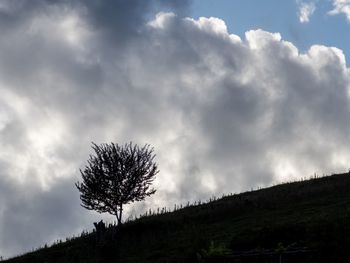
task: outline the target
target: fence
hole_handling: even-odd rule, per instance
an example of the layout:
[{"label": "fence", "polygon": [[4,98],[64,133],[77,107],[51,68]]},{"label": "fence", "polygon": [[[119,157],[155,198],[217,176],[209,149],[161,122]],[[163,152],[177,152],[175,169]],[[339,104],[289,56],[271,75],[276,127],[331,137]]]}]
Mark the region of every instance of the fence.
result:
[{"label": "fence", "polygon": [[285,250],[281,251],[272,250],[250,251],[239,251],[228,253],[220,258],[212,258],[209,262],[214,262],[233,263],[231,262],[238,263],[250,263],[254,262],[265,263],[290,263],[301,262],[311,258],[315,255],[316,251],[305,248],[296,248],[294,249]]}]

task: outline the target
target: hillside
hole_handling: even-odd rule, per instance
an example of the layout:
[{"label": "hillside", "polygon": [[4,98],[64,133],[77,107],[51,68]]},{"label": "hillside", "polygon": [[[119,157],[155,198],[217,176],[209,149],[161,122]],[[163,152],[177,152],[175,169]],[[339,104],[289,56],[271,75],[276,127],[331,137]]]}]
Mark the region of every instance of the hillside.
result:
[{"label": "hillside", "polygon": [[118,238],[106,238],[109,242],[97,247],[95,233],[87,234],[77,238],[15,258],[3,262],[9,263],[52,262],[52,263],[75,262],[199,262],[278,262],[278,258],[283,254],[283,262],[343,262],[348,257],[346,248],[350,247],[350,174],[346,173],[303,181],[283,184],[259,190],[229,196],[204,204],[183,208],[171,213],[149,216],[127,223],[123,227],[117,234]]}]

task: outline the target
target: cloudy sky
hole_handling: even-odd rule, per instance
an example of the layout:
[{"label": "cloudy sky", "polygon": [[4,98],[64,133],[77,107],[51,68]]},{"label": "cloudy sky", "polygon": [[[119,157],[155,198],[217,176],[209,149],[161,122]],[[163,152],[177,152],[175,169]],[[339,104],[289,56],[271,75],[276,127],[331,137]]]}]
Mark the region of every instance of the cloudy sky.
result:
[{"label": "cloudy sky", "polygon": [[79,169],[83,167],[91,151],[91,142],[110,142],[123,143],[131,141],[142,145],[148,143],[154,146],[160,171],[154,184],[159,191],[145,202],[129,206],[126,216],[140,213],[147,207],[154,208],[208,198],[213,195],[242,191],[279,182],[308,177],[315,173],[324,174],[347,171],[350,165],[350,71],[347,64],[350,54],[350,0],[283,1],[277,0],[148,0],[0,0],[0,206],[0,255],[9,257],[61,238],[78,234],[84,229],[91,229],[94,221],[113,218],[80,208],[79,194],[73,183],[80,179]]}]

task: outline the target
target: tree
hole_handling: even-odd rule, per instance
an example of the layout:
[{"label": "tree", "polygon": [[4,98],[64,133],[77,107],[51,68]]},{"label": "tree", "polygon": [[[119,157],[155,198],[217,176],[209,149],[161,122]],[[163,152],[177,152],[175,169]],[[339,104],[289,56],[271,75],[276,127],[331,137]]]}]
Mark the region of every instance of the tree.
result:
[{"label": "tree", "polygon": [[131,142],[122,146],[113,143],[98,145],[92,142],[92,148],[96,154],[89,156],[88,163],[83,170],[80,170],[82,181],[75,184],[80,192],[81,206],[89,210],[95,210],[100,213],[107,212],[117,217],[118,226],[122,224],[122,220],[123,206],[131,202],[144,200],[144,198],[153,194],[157,191],[150,186],[159,170],[154,160],[155,156],[153,149],[147,144],[142,147],[135,145]]}]

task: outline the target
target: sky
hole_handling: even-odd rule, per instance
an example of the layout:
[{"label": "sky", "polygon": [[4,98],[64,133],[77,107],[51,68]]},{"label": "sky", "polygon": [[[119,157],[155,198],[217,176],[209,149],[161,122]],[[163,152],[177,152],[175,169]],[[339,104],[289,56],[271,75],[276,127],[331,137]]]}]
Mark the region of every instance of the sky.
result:
[{"label": "sky", "polygon": [[154,186],[157,193],[143,202],[128,205],[124,220],[148,209],[208,199],[212,196],[239,192],[312,176],[348,171],[350,159],[350,72],[348,64],[350,52],[350,0],[293,1],[260,0],[148,0],[0,0],[0,171],[0,256],[10,257],[65,237],[80,234],[82,230],[91,230],[95,221],[114,219],[110,216],[86,210],[80,206],[79,193],[73,184],[80,179],[79,169],[83,168],[91,151],[91,142],[99,143],[112,142],[122,144],[132,141],[140,145],[148,143],[154,147],[159,170]]},{"label": "sky", "polygon": [[244,33],[252,29],[263,29],[270,32],[278,32],[282,34],[283,39],[292,42],[301,52],[305,52],[314,44],[319,44],[337,47],[343,50],[348,58],[350,51],[350,37],[346,37],[349,33],[350,13],[348,0],[332,1],[334,0],[310,0],[306,1],[298,0],[289,0],[285,1],[271,0],[263,1],[251,0],[241,1],[219,0],[215,1],[211,0],[194,0],[192,8],[192,16],[196,18],[203,16],[209,17],[211,16],[220,18],[224,20],[228,28],[229,32],[244,37]]}]

